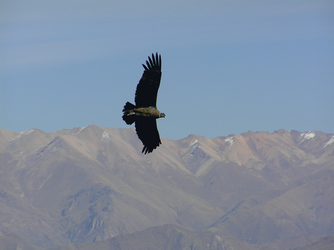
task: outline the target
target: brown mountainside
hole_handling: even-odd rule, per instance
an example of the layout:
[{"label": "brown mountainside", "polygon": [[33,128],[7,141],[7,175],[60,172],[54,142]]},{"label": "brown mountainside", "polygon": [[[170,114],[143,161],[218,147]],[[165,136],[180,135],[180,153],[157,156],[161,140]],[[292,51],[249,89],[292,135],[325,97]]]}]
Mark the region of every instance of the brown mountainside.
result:
[{"label": "brown mountainside", "polygon": [[334,248],[334,234],[331,235],[327,236],[311,244],[306,245],[308,246],[299,247],[293,250],[333,250]]},{"label": "brown mountainside", "polygon": [[[188,238],[180,246],[190,246],[194,243],[209,245],[211,250],[233,245],[246,246],[280,248],[291,248],[306,245],[334,232],[334,135],[317,131],[305,132],[279,130],[273,133],[253,132],[210,139],[194,135],[180,140],[163,140],[160,148],[148,156],[141,154],[142,146],[133,129],[114,129],[92,126],[48,133],[35,129],[19,133],[0,129],[0,236],[15,235],[39,247],[56,247],[72,244],[86,243],[110,241],[114,242],[126,239],[131,243],[133,232],[138,245],[138,234],[149,240],[152,233],[149,229],[180,231]],[[175,224],[170,228],[162,225]]]}]

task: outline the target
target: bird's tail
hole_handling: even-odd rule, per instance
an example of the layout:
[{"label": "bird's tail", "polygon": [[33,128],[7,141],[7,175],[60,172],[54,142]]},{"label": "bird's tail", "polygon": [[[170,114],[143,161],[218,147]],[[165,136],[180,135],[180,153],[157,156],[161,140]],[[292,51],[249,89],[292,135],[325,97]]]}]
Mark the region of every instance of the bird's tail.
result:
[{"label": "bird's tail", "polygon": [[130,103],[131,102],[126,102],[126,103],[122,111],[123,111],[123,115],[122,117],[125,122],[129,125],[131,125],[134,121],[135,123],[135,112],[133,110],[135,107],[136,106]]}]

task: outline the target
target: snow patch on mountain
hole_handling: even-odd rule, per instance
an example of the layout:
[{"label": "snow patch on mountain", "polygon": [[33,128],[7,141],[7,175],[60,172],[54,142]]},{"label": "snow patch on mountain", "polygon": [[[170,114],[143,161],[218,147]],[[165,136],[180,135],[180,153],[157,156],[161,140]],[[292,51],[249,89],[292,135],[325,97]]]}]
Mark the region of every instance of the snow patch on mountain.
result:
[{"label": "snow patch on mountain", "polygon": [[35,129],[31,129],[26,131],[20,133],[20,134],[25,135],[27,135],[35,131],[33,130]]},{"label": "snow patch on mountain", "polygon": [[194,152],[198,147],[199,149],[199,143],[198,139],[196,139],[190,143],[189,147],[191,151],[189,154],[190,156],[194,156]]},{"label": "snow patch on mountain", "polygon": [[308,132],[306,133],[302,133],[301,136],[302,137],[305,139],[311,139],[315,137],[317,135],[313,132]]},{"label": "snow patch on mountain", "polygon": [[74,134],[77,135],[83,130],[88,126],[86,126],[81,128]]},{"label": "snow patch on mountain", "polygon": [[11,140],[13,141],[21,138],[22,136],[27,135],[35,131],[33,130],[35,129],[31,129],[29,130],[18,133],[20,134],[18,135]]},{"label": "snow patch on mountain", "polygon": [[105,131],[104,131],[101,138],[101,141],[105,143],[108,143],[110,140],[109,134]]},{"label": "snow patch on mountain", "polygon": [[324,148],[327,148],[325,147],[329,146],[334,143],[334,136],[332,136],[329,141],[325,144]]},{"label": "snow patch on mountain", "polygon": [[198,143],[198,140],[196,139],[189,145],[191,146],[195,145],[195,147]]},{"label": "snow patch on mountain", "polygon": [[316,134],[312,131],[304,133],[303,132],[300,136],[300,137],[302,140],[301,139],[300,144],[306,140],[312,139],[316,137]]},{"label": "snow patch on mountain", "polygon": [[233,136],[229,136],[231,137],[226,138],[224,141],[228,143],[229,143],[229,147],[232,147],[234,143],[235,140]]}]

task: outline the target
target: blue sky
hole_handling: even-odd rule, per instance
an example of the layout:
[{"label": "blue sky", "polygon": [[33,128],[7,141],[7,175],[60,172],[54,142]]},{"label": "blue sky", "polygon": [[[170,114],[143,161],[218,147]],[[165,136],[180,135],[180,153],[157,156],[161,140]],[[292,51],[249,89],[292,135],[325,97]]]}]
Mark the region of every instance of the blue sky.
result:
[{"label": "blue sky", "polygon": [[161,138],[178,139],[194,134],[211,138],[250,131],[265,131],[272,132],[279,129],[304,131],[317,130],[334,133],[334,2],[318,0],[259,0],[225,1],[172,0],[164,1],[148,0],[98,1],[74,0],[26,1],[6,0],[0,2],[0,127],[13,131],[21,131],[36,128],[49,132],[94,124],[104,127],[123,128],[129,127],[121,120],[123,104],[127,101],[133,101],[136,86],[143,72],[142,64],[152,52],[162,53],[162,80],[158,96],[158,107],[168,118],[157,120]]}]

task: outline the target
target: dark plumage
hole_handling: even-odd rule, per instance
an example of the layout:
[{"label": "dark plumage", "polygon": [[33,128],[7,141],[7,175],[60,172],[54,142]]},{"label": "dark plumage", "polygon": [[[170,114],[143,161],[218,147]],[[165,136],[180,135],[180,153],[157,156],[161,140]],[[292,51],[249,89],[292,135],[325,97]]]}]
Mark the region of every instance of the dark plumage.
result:
[{"label": "dark plumage", "polygon": [[139,138],[142,142],[144,146],[142,152],[143,153],[150,153],[161,144],[159,133],[157,128],[156,119],[163,117],[165,118],[165,114],[159,111],[156,106],[158,89],[159,89],[162,72],[161,71],[161,55],[155,54],[157,55],[152,54],[152,58],[148,57],[148,62],[146,59],[146,65],[143,64],[144,70],[142,77],[138,83],[135,95],[135,101],[136,105],[134,105],[129,102],[126,103],[123,110],[123,120],[129,125],[135,122],[136,131]]}]

